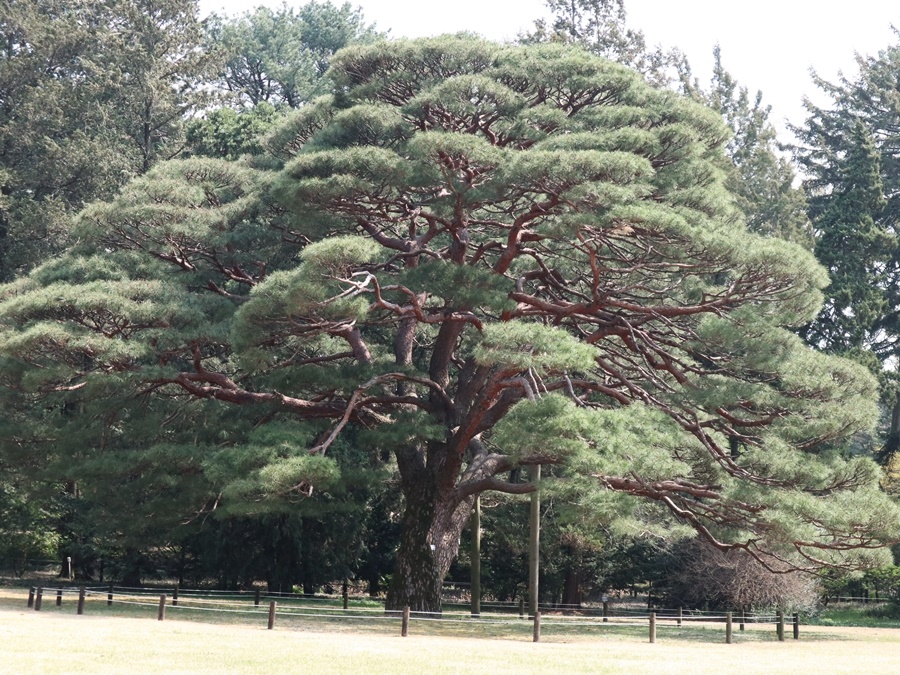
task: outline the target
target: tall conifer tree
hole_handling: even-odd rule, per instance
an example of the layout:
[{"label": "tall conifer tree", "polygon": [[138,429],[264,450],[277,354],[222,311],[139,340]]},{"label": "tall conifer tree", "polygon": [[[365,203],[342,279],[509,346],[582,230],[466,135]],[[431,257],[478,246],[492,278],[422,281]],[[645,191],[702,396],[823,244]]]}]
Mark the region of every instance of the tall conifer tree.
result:
[{"label": "tall conifer tree", "polygon": [[795,152],[807,178],[803,183],[809,196],[810,214],[816,229],[816,252],[832,274],[824,313],[806,331],[812,343],[836,351],[851,351],[868,363],[881,379],[882,400],[889,412],[890,425],[883,443],[883,456],[886,461],[900,445],[900,390],[897,367],[900,350],[900,191],[900,165],[897,150],[900,139],[900,102],[896,88],[896,75],[900,70],[900,46],[892,45],[875,56],[857,56],[858,75],[851,77],[842,75],[834,84],[815,75],[814,82],[828,97],[829,103],[820,107],[807,101],[808,118],[803,126],[793,129],[801,141]]}]

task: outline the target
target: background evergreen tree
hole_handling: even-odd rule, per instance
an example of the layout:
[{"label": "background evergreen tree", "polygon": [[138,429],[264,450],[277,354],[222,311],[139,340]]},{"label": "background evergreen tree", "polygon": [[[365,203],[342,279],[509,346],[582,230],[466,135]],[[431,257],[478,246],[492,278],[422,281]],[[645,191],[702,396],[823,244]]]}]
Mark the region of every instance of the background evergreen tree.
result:
[{"label": "background evergreen tree", "polygon": [[801,142],[794,152],[806,176],[804,186],[809,196],[810,212],[816,231],[816,253],[832,273],[825,310],[806,332],[810,342],[823,348],[853,353],[880,376],[882,400],[889,420],[881,437],[883,460],[887,462],[896,451],[900,437],[900,404],[897,365],[900,325],[900,256],[897,225],[900,214],[900,190],[897,152],[900,105],[896,90],[896,74],[900,68],[900,47],[892,45],[875,56],[857,56],[858,76],[842,76],[833,84],[815,75],[814,82],[828,97],[829,103],[821,107],[806,101],[808,116],[805,125],[793,128]]},{"label": "background evergreen tree", "polygon": [[739,85],[722,64],[721,50],[717,45],[714,51],[714,71],[708,92],[693,87],[693,95],[721,114],[732,135],[724,148],[731,162],[726,183],[733,194],[750,230],[760,234],[779,237],[807,247],[812,247],[812,235],[804,192],[794,185],[797,175],[792,165],[777,141],[777,132],[770,120],[771,108],[762,104],[762,92],[758,91],[752,101],[747,88]]},{"label": "background evergreen tree", "polygon": [[109,31],[102,3],[37,0],[30,2],[0,2],[0,36],[3,42],[0,63],[0,279],[8,281],[20,270],[27,269],[51,252],[62,250],[67,239],[67,219],[88,200],[111,196],[128,177],[130,166],[120,151],[119,132],[100,103],[107,94],[94,63]]},{"label": "background evergreen tree", "polygon": [[0,279],[7,280],[67,246],[70,219],[86,202],[109,197],[132,176],[146,171],[154,162],[174,156],[182,149],[184,117],[200,109],[207,101],[214,57],[199,50],[202,36],[196,0],[116,0],[112,2],[37,0],[30,2],[0,2],[0,34],[4,56],[0,60]]},{"label": "background evergreen tree", "polygon": [[812,197],[811,202],[816,238],[815,255],[829,270],[831,281],[825,306],[819,316],[805,331],[806,338],[817,347],[839,353],[861,352],[881,338],[872,331],[889,309],[885,291],[889,282],[888,266],[896,251],[896,236],[885,228],[880,216],[886,205],[879,154],[862,122],[857,121],[849,131],[840,160],[840,173],[826,196],[822,194]]}]

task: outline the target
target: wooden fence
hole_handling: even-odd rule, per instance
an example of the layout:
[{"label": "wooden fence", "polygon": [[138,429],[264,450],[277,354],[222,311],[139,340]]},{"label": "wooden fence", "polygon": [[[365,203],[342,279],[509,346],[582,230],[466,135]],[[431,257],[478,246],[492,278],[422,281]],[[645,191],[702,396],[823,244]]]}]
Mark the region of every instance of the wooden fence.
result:
[{"label": "wooden fence", "polygon": [[[522,627],[530,620],[532,641],[540,642],[542,630],[559,628],[584,630],[592,627],[601,630],[619,626],[639,631],[643,625],[650,643],[656,642],[659,629],[688,629],[693,625],[703,624],[707,629],[721,624],[723,641],[729,644],[734,641],[734,623],[742,633],[748,624],[759,624],[774,627],[774,638],[784,642],[787,619],[782,611],[774,614],[716,613],[684,610],[680,608],[645,611],[631,607],[619,607],[605,601],[601,607],[543,607],[526,617],[522,605],[513,603],[495,603],[494,610],[475,614],[461,611],[444,611],[439,613],[413,612],[407,607],[398,612],[371,606],[370,598],[351,598],[346,592],[339,599],[334,597],[307,598],[293,594],[271,594],[256,590],[248,592],[219,592],[172,588],[131,588],[116,586],[89,587],[37,586],[29,590],[27,607],[40,612],[45,597],[55,597],[56,606],[62,607],[65,598],[75,605],[78,616],[84,614],[88,600],[92,600],[91,612],[102,612],[104,607],[116,605],[155,608],[158,621],[166,620],[166,610],[225,613],[265,619],[268,630],[274,629],[279,618],[299,618],[324,625],[333,620],[396,623],[403,637],[410,634],[410,623],[454,623],[474,626],[501,625]],[[798,613],[789,618],[794,640],[800,639],[800,625]]]}]

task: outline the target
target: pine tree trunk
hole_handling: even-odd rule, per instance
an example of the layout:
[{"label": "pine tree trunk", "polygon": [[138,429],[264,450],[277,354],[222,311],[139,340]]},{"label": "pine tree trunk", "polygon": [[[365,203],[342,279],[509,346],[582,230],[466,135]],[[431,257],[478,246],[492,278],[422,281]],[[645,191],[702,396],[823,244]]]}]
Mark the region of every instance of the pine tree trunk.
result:
[{"label": "pine tree trunk", "polygon": [[891,441],[892,449],[896,450],[898,444],[897,440],[900,435],[900,393],[895,397],[895,402],[892,410],[890,430],[889,434]]},{"label": "pine tree trunk", "polygon": [[563,597],[562,601],[564,605],[580,607],[582,599],[581,590],[581,581],[582,575],[581,570],[573,566],[566,569],[565,575]]},{"label": "pine tree trunk", "polygon": [[900,448],[900,393],[898,393],[895,399],[891,415],[891,420],[888,434],[884,444],[878,454],[877,459],[882,466],[887,467],[891,467],[894,458]]},{"label": "pine tree trunk", "polygon": [[140,552],[132,548],[127,548],[122,560],[123,570],[121,579],[124,586],[129,587],[141,587],[142,583],[142,556]]},{"label": "pine tree trunk", "polygon": [[431,549],[432,544],[429,539],[434,513],[433,504],[426,499],[414,500],[407,499],[394,571],[386,598],[386,610],[399,610],[408,605],[412,611],[425,612],[440,612],[442,576],[437,568],[436,543],[435,550]]},{"label": "pine tree trunk", "polygon": [[418,489],[406,491],[406,505],[402,522],[402,528],[395,566],[385,605],[387,610],[399,610],[408,605],[413,612],[439,613],[441,609],[441,592],[443,580],[458,553],[460,534],[468,521],[474,496],[458,504],[450,495],[442,496],[426,485],[417,485]]}]

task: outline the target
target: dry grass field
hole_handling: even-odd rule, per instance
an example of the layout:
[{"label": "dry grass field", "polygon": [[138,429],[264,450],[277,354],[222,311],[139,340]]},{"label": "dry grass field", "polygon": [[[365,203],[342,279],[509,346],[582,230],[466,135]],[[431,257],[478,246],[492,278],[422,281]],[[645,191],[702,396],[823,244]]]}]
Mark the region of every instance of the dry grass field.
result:
[{"label": "dry grass field", "polygon": [[391,622],[372,632],[364,629],[323,632],[307,625],[279,625],[271,632],[259,621],[204,622],[201,616],[170,612],[162,623],[151,608],[134,608],[130,615],[103,612],[99,603],[83,616],[76,616],[73,604],[58,609],[49,601],[41,612],[25,609],[24,594],[5,591],[0,599],[0,673],[377,673],[381,675],[408,673],[435,675],[447,673],[742,673],[900,673],[900,629],[804,628],[800,640],[780,643],[753,630],[736,637],[735,645],[721,643],[721,629],[694,627],[690,635],[660,629],[657,644],[649,644],[641,632],[617,633],[602,631],[586,635],[559,634],[548,628],[539,644],[532,643],[526,626],[516,633],[482,638],[477,628],[451,636],[435,634],[431,624],[412,623],[410,636],[402,639]]}]

